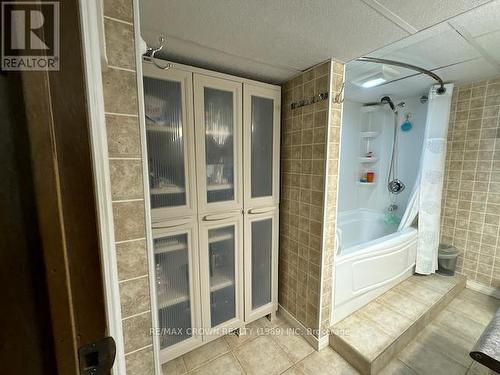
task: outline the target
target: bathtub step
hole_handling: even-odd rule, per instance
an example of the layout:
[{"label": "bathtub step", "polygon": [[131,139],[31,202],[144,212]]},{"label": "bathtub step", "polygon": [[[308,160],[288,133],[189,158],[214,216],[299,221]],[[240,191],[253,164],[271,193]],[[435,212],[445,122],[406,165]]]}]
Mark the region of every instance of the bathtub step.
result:
[{"label": "bathtub step", "polygon": [[329,342],[330,346],[336,351],[363,375],[370,375],[379,373],[398,352],[402,350],[465,286],[465,278],[460,276],[448,277],[437,275],[421,276],[413,275],[332,327]]}]

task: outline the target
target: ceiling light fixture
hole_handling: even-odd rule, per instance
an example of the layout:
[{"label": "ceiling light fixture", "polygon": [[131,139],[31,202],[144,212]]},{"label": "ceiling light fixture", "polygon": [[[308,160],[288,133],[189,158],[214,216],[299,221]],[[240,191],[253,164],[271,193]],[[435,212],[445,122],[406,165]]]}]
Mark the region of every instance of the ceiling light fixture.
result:
[{"label": "ceiling light fixture", "polygon": [[381,69],[377,69],[377,71],[372,71],[353,81],[354,84],[360,87],[365,88],[370,88],[378,86],[391,80],[397,78],[400,74],[398,70],[389,67],[382,64]]}]

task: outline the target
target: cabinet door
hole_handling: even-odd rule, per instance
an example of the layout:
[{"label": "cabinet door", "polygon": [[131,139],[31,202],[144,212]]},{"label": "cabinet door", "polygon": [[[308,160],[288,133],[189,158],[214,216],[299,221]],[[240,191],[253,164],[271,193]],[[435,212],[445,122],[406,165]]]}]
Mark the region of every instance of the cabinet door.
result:
[{"label": "cabinet door", "polygon": [[245,216],[245,324],[262,317],[277,310],[277,278],[278,256],[278,208],[257,208],[249,211]]},{"label": "cabinet door", "polygon": [[203,316],[204,329],[208,330],[207,341],[225,333],[221,328],[228,329],[236,329],[242,326],[243,318],[243,216],[241,212],[205,215],[200,218],[200,250],[202,286]]},{"label": "cabinet door", "polygon": [[245,208],[278,206],[279,201],[279,166],[280,156],[279,152],[280,144],[280,90],[244,84],[244,158],[245,162],[244,171],[245,187],[244,185]]},{"label": "cabinet door", "polygon": [[199,209],[201,213],[242,209],[242,99],[241,95],[242,87],[241,83],[195,74],[194,79],[196,148],[197,160],[198,195]]},{"label": "cabinet door", "polygon": [[157,327],[160,328],[159,335],[155,336],[159,341],[160,357],[162,363],[178,356],[201,344],[202,338],[197,329],[201,328],[201,306],[199,286],[199,267],[197,229],[197,223],[195,219],[178,219],[173,221],[161,222],[153,225],[154,270],[155,274],[156,308]]},{"label": "cabinet door", "polygon": [[196,214],[196,201],[194,157],[194,132],[192,98],[192,73],[174,69],[161,70],[148,63],[144,63],[143,71],[145,115],[147,146],[150,202],[152,213],[152,221],[155,222],[176,217],[192,215]]}]

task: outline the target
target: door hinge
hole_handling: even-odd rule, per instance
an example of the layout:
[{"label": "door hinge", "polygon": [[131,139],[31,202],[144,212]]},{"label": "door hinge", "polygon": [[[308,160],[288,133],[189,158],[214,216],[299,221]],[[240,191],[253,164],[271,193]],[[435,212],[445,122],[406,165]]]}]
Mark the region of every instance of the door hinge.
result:
[{"label": "door hinge", "polygon": [[80,347],[79,350],[79,359],[80,375],[98,375],[109,374],[113,366],[116,353],[116,347],[114,339],[111,337],[106,337],[102,339]]}]

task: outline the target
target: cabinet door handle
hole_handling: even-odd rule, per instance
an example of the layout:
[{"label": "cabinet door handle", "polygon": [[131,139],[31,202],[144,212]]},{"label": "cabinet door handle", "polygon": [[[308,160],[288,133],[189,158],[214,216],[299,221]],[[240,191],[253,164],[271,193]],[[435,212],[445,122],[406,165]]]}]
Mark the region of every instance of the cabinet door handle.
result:
[{"label": "cabinet door handle", "polygon": [[249,209],[248,212],[250,214],[262,214],[270,212],[272,212],[276,209],[272,208],[271,209],[267,208],[252,208],[254,209]]},{"label": "cabinet door handle", "polygon": [[217,221],[226,219],[230,218],[234,216],[236,212],[231,212],[233,213],[215,214],[205,215],[203,218],[204,221]]},{"label": "cabinet door handle", "polygon": [[160,229],[177,227],[183,225],[190,223],[193,220],[190,218],[186,218],[184,219],[180,219],[176,220],[153,223],[152,226],[153,229]]}]

